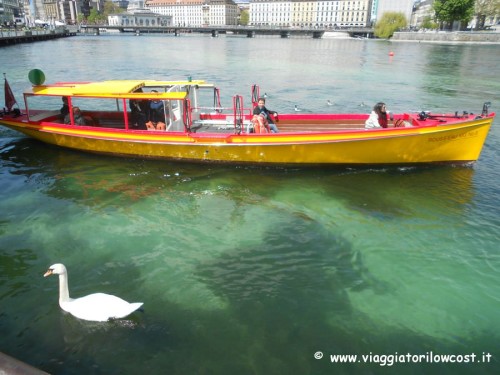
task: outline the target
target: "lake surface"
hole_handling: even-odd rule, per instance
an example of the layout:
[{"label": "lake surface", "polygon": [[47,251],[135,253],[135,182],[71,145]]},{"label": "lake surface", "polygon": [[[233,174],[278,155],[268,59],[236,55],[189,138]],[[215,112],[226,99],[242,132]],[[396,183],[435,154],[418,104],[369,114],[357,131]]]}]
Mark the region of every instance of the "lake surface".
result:
[{"label": "lake surface", "polygon": [[[91,155],[50,147],[0,127],[0,351],[54,374],[496,374],[500,373],[500,187],[500,123],[496,119],[478,162],[471,166],[371,169],[296,169],[198,165]],[[268,107],[284,114],[298,105],[304,112],[367,112],[380,99],[394,112],[427,110],[480,112],[484,101],[492,101],[492,111],[500,111],[499,45],[446,45],[363,40],[220,36],[84,36],[0,48],[0,64],[20,103],[22,90],[28,86],[27,72],[34,67],[44,70],[48,82],[135,78],[204,79],[217,82],[228,107],[234,94],[241,94],[249,105],[251,84],[257,83],[268,96]],[[95,292],[115,294],[131,302],[144,302],[144,311],[134,313],[129,319],[108,323],[84,322],[64,313],[58,306],[58,279],[41,276],[52,263],[67,265],[72,298]],[[353,363],[337,363],[341,354],[358,355]],[[456,362],[443,364],[436,355],[453,355]]]}]

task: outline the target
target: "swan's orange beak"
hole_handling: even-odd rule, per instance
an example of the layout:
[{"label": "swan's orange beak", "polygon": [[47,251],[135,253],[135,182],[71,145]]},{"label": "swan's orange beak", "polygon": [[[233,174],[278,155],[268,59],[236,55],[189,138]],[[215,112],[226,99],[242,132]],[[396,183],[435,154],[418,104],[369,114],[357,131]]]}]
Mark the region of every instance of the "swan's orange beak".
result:
[{"label": "swan's orange beak", "polygon": [[45,277],[49,276],[53,274],[53,270],[51,269],[49,269],[45,272],[44,277]]}]

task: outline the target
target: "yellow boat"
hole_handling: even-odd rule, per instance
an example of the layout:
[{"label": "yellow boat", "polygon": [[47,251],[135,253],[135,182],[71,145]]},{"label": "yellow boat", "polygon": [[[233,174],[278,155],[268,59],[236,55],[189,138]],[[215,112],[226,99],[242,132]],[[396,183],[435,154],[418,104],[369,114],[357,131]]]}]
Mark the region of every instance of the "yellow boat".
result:
[{"label": "yellow boat", "polygon": [[[251,103],[245,109],[242,96],[233,96],[233,107],[222,109],[219,104],[218,89],[204,81],[189,79],[185,81],[117,80],[94,82],[63,82],[51,84],[36,83],[24,93],[24,109],[6,110],[0,117],[0,124],[46,143],[87,152],[136,157],[161,158],[173,160],[246,164],[293,165],[410,165],[432,163],[470,163],[478,159],[495,114],[487,112],[489,103],[485,103],[481,114],[432,114],[428,112],[395,114],[387,128],[364,128],[369,114],[318,114],[296,113],[279,115],[279,133],[259,132],[252,112],[258,101],[258,86],[253,86]],[[132,107],[138,103],[144,107],[156,103],[161,105],[163,116],[155,123],[149,121],[146,129]],[[210,99],[211,105],[203,105]]]}]

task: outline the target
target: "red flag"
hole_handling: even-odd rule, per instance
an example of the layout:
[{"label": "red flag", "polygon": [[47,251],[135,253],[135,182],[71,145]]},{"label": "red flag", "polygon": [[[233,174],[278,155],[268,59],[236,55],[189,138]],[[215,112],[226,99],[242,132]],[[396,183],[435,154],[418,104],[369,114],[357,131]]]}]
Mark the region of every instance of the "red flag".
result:
[{"label": "red flag", "polygon": [[8,112],[10,112],[12,108],[15,104],[17,104],[16,100],[8,82],[6,78],[5,79],[5,83],[4,88],[5,88],[4,92],[5,98],[5,106]]}]

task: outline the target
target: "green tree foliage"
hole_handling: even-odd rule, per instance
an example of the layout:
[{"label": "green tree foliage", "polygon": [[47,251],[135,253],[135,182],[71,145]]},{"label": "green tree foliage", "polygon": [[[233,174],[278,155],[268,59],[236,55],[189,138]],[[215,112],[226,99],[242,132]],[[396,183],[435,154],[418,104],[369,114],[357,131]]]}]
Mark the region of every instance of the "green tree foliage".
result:
[{"label": "green tree foliage", "polygon": [[89,24],[101,24],[106,21],[107,21],[107,16],[98,12],[96,9],[92,9],[90,10],[90,14],[87,19],[87,20]]},{"label": "green tree foliage", "polygon": [[474,12],[474,6],[476,0],[435,0],[433,5],[436,17],[437,20],[448,28],[452,28],[451,27],[454,21],[460,21],[462,25],[466,25],[472,19]]},{"label": "green tree foliage", "polygon": [[245,9],[241,11],[239,24],[245,26],[247,26],[249,22],[249,11]]},{"label": "green tree foliage", "polygon": [[404,28],[407,26],[407,22],[406,18],[404,14],[399,12],[386,12],[376,24],[374,31],[374,35],[379,38],[383,38],[386,39],[391,38],[396,31]]},{"label": "green tree foliage", "polygon": [[424,18],[421,27],[425,29],[437,29],[438,27],[438,26],[433,20],[431,16],[427,16],[425,17]]},{"label": "green tree foliage", "polygon": [[110,0],[109,1],[105,1],[104,5],[104,9],[102,13],[93,8],[90,11],[90,13],[87,18],[83,13],[79,13],[77,18],[79,23],[85,21],[90,24],[107,24],[108,15],[112,14],[116,14],[123,13],[124,9],[121,8]]},{"label": "green tree foliage", "polygon": [[121,8],[113,2],[111,1],[105,1],[104,6],[104,12],[103,12],[106,17],[106,19],[108,15],[115,14],[123,13],[125,9]]}]

